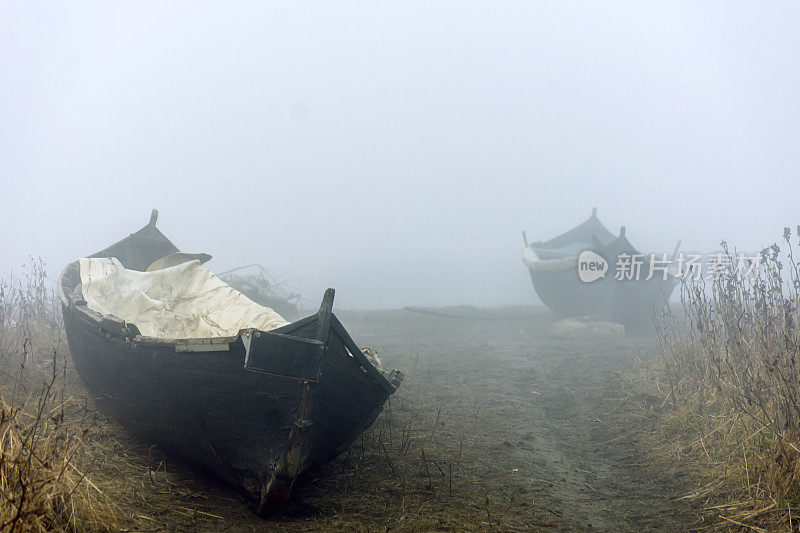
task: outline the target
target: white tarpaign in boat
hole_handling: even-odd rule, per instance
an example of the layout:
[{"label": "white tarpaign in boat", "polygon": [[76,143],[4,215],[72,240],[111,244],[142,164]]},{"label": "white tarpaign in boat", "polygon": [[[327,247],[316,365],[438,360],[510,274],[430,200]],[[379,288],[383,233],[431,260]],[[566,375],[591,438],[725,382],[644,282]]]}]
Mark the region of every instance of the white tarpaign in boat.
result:
[{"label": "white tarpaign in boat", "polygon": [[143,272],[125,269],[116,258],[81,258],[79,262],[82,292],[89,308],[102,314],[109,314],[136,325],[143,336],[178,339],[236,336],[240,329],[252,328],[267,331],[286,325],[287,321],[272,309],[259,305],[229,286],[196,260],[149,272]]}]

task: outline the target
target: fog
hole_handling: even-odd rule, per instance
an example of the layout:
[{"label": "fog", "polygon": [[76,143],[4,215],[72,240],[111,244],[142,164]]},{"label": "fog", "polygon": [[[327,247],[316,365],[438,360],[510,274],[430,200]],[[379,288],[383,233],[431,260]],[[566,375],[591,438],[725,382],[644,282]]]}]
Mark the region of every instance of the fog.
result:
[{"label": "fog", "polygon": [[3,216],[0,225],[0,275],[18,271],[29,255],[42,257],[54,279],[67,262],[98,250],[147,224],[151,207],[160,209],[159,228],[183,250],[213,254],[209,267],[218,271],[257,261],[316,303],[326,286],[337,288],[337,306],[360,308],[463,304],[488,305],[537,303],[527,272],[520,260],[523,228],[531,240],[546,239],[586,219],[595,205],[601,220],[614,230],[624,223],[629,240],[646,251],[671,251],[679,238],[685,249],[711,251],[723,237],[749,251],[780,238],[783,226],[800,224],[800,71],[797,3],[754,3],[408,2],[391,3],[166,3],[2,4],[0,11],[0,184]]}]

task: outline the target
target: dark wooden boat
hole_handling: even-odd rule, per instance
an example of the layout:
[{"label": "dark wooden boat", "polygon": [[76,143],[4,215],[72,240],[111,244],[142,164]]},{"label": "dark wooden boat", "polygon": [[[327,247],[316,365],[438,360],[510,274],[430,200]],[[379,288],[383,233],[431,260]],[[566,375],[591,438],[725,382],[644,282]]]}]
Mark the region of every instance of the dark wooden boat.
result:
[{"label": "dark wooden boat", "polygon": [[[58,283],[69,347],[77,370],[99,403],[112,411],[130,431],[196,463],[240,490],[260,514],[289,498],[294,481],[303,471],[330,460],[347,448],[376,419],[386,401],[403,379],[400,371],[383,372],[359,349],[332,310],[334,290],[327,289],[318,313],[271,331],[243,330],[236,336],[217,338],[174,339],[143,337],[135,324],[90,310],[82,296],[78,261],[67,266]],[[116,257],[126,269],[144,271],[153,261],[179,251],[156,227],[156,210],[147,226],[90,257]]]},{"label": "dark wooden boat", "polygon": [[[624,225],[616,237],[598,220],[596,207],[587,220],[568,231],[550,240],[528,243],[524,232],[523,263],[528,267],[532,283],[537,294],[544,304],[560,314],[567,316],[585,316],[600,320],[624,324],[627,328],[638,329],[650,324],[656,311],[666,305],[678,281],[670,272],[665,280],[659,274],[648,280],[647,275],[650,269],[650,257],[644,254],[640,268],[642,273],[641,279],[615,279],[615,268],[620,254],[641,254],[627,239]],[[590,283],[582,282],[578,274],[578,255],[585,250],[590,250],[602,256],[610,265],[606,276]]]}]

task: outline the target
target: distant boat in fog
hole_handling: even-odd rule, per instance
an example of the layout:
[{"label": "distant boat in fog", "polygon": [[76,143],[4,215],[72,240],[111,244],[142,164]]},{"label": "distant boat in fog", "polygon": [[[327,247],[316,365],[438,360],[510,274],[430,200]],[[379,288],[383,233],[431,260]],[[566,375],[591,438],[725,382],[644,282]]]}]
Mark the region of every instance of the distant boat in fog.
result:
[{"label": "distant boat in fog", "polygon": [[[570,230],[546,241],[527,242],[527,235],[523,232],[524,247],[521,259],[529,271],[533,286],[538,296],[547,307],[565,316],[585,316],[600,320],[619,323],[631,328],[640,328],[651,323],[655,312],[665,305],[678,282],[672,271],[667,271],[665,279],[661,269],[648,280],[651,266],[651,258],[642,254],[627,240],[624,225],[616,237],[601,223],[595,207],[588,219]],[[629,270],[619,277],[617,268],[622,263]],[[631,257],[637,257],[635,266],[629,263]],[[638,276],[634,276],[633,269],[638,269]]]}]

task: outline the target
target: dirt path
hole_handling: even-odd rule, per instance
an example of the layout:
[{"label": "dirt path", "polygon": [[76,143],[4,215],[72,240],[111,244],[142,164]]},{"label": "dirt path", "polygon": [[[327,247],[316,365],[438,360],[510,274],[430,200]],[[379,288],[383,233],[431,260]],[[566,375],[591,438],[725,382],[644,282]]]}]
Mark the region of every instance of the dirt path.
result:
[{"label": "dirt path", "polygon": [[[630,366],[636,356],[654,353],[654,339],[591,339],[563,341],[549,335],[556,316],[541,308],[517,307],[490,309],[456,308],[437,311],[457,317],[406,311],[339,312],[340,317],[360,344],[373,346],[383,354],[385,365],[406,371],[406,380],[374,427],[342,457],[306,477],[296,489],[298,499],[268,523],[272,528],[289,530],[346,529],[370,530],[493,529],[540,530],[677,531],[689,529],[698,514],[674,498],[689,491],[688,482],[666,479],[637,453],[636,434],[648,428],[617,374]],[[122,442],[128,470],[109,469],[117,479],[125,476],[137,490],[125,507],[132,523],[128,528],[259,530],[266,525],[236,500],[236,496],[169,458],[154,458],[152,449]],[[165,467],[152,474],[155,462]],[[119,450],[119,434],[112,439]],[[118,466],[112,456],[107,465]]]},{"label": "dirt path", "polygon": [[[649,356],[656,350],[655,338],[558,340],[548,334],[555,316],[544,310],[532,308],[482,310],[466,309],[449,310],[447,316],[425,315],[399,317],[392,329],[374,331],[375,338],[392,338],[398,342],[387,351],[402,351],[410,338],[417,337],[421,356],[433,362],[430,369],[464,382],[474,389],[479,416],[471,423],[473,435],[484,435],[487,462],[477,461],[474,468],[488,470],[489,477],[505,478],[505,491],[533,495],[533,514],[540,518],[539,526],[553,525],[560,528],[640,531],[644,529],[674,531],[689,528],[695,516],[688,507],[675,503],[675,498],[689,490],[677,480],[665,479],[637,454],[635,435],[642,428],[641,415],[628,397],[618,373],[626,371],[636,355]],[[370,317],[359,313],[353,322],[369,339]],[[448,407],[457,420],[459,408],[471,408],[456,396]]]},{"label": "dirt path", "polygon": [[691,516],[681,516],[690,510],[675,504],[674,498],[687,492],[678,482],[662,478],[637,452],[635,436],[636,422],[617,373],[630,363],[632,350],[642,349],[633,342],[571,342],[568,348],[551,341],[533,357],[520,365],[516,391],[521,397],[527,388],[539,392],[521,408],[530,410],[531,416],[526,422],[532,429],[526,432],[523,425],[509,430],[516,436],[521,433],[533,442],[520,458],[541,465],[543,486],[537,487],[543,501],[562,514],[559,523],[570,528],[598,528],[608,530],[629,530],[658,529],[673,531],[688,528]]}]

